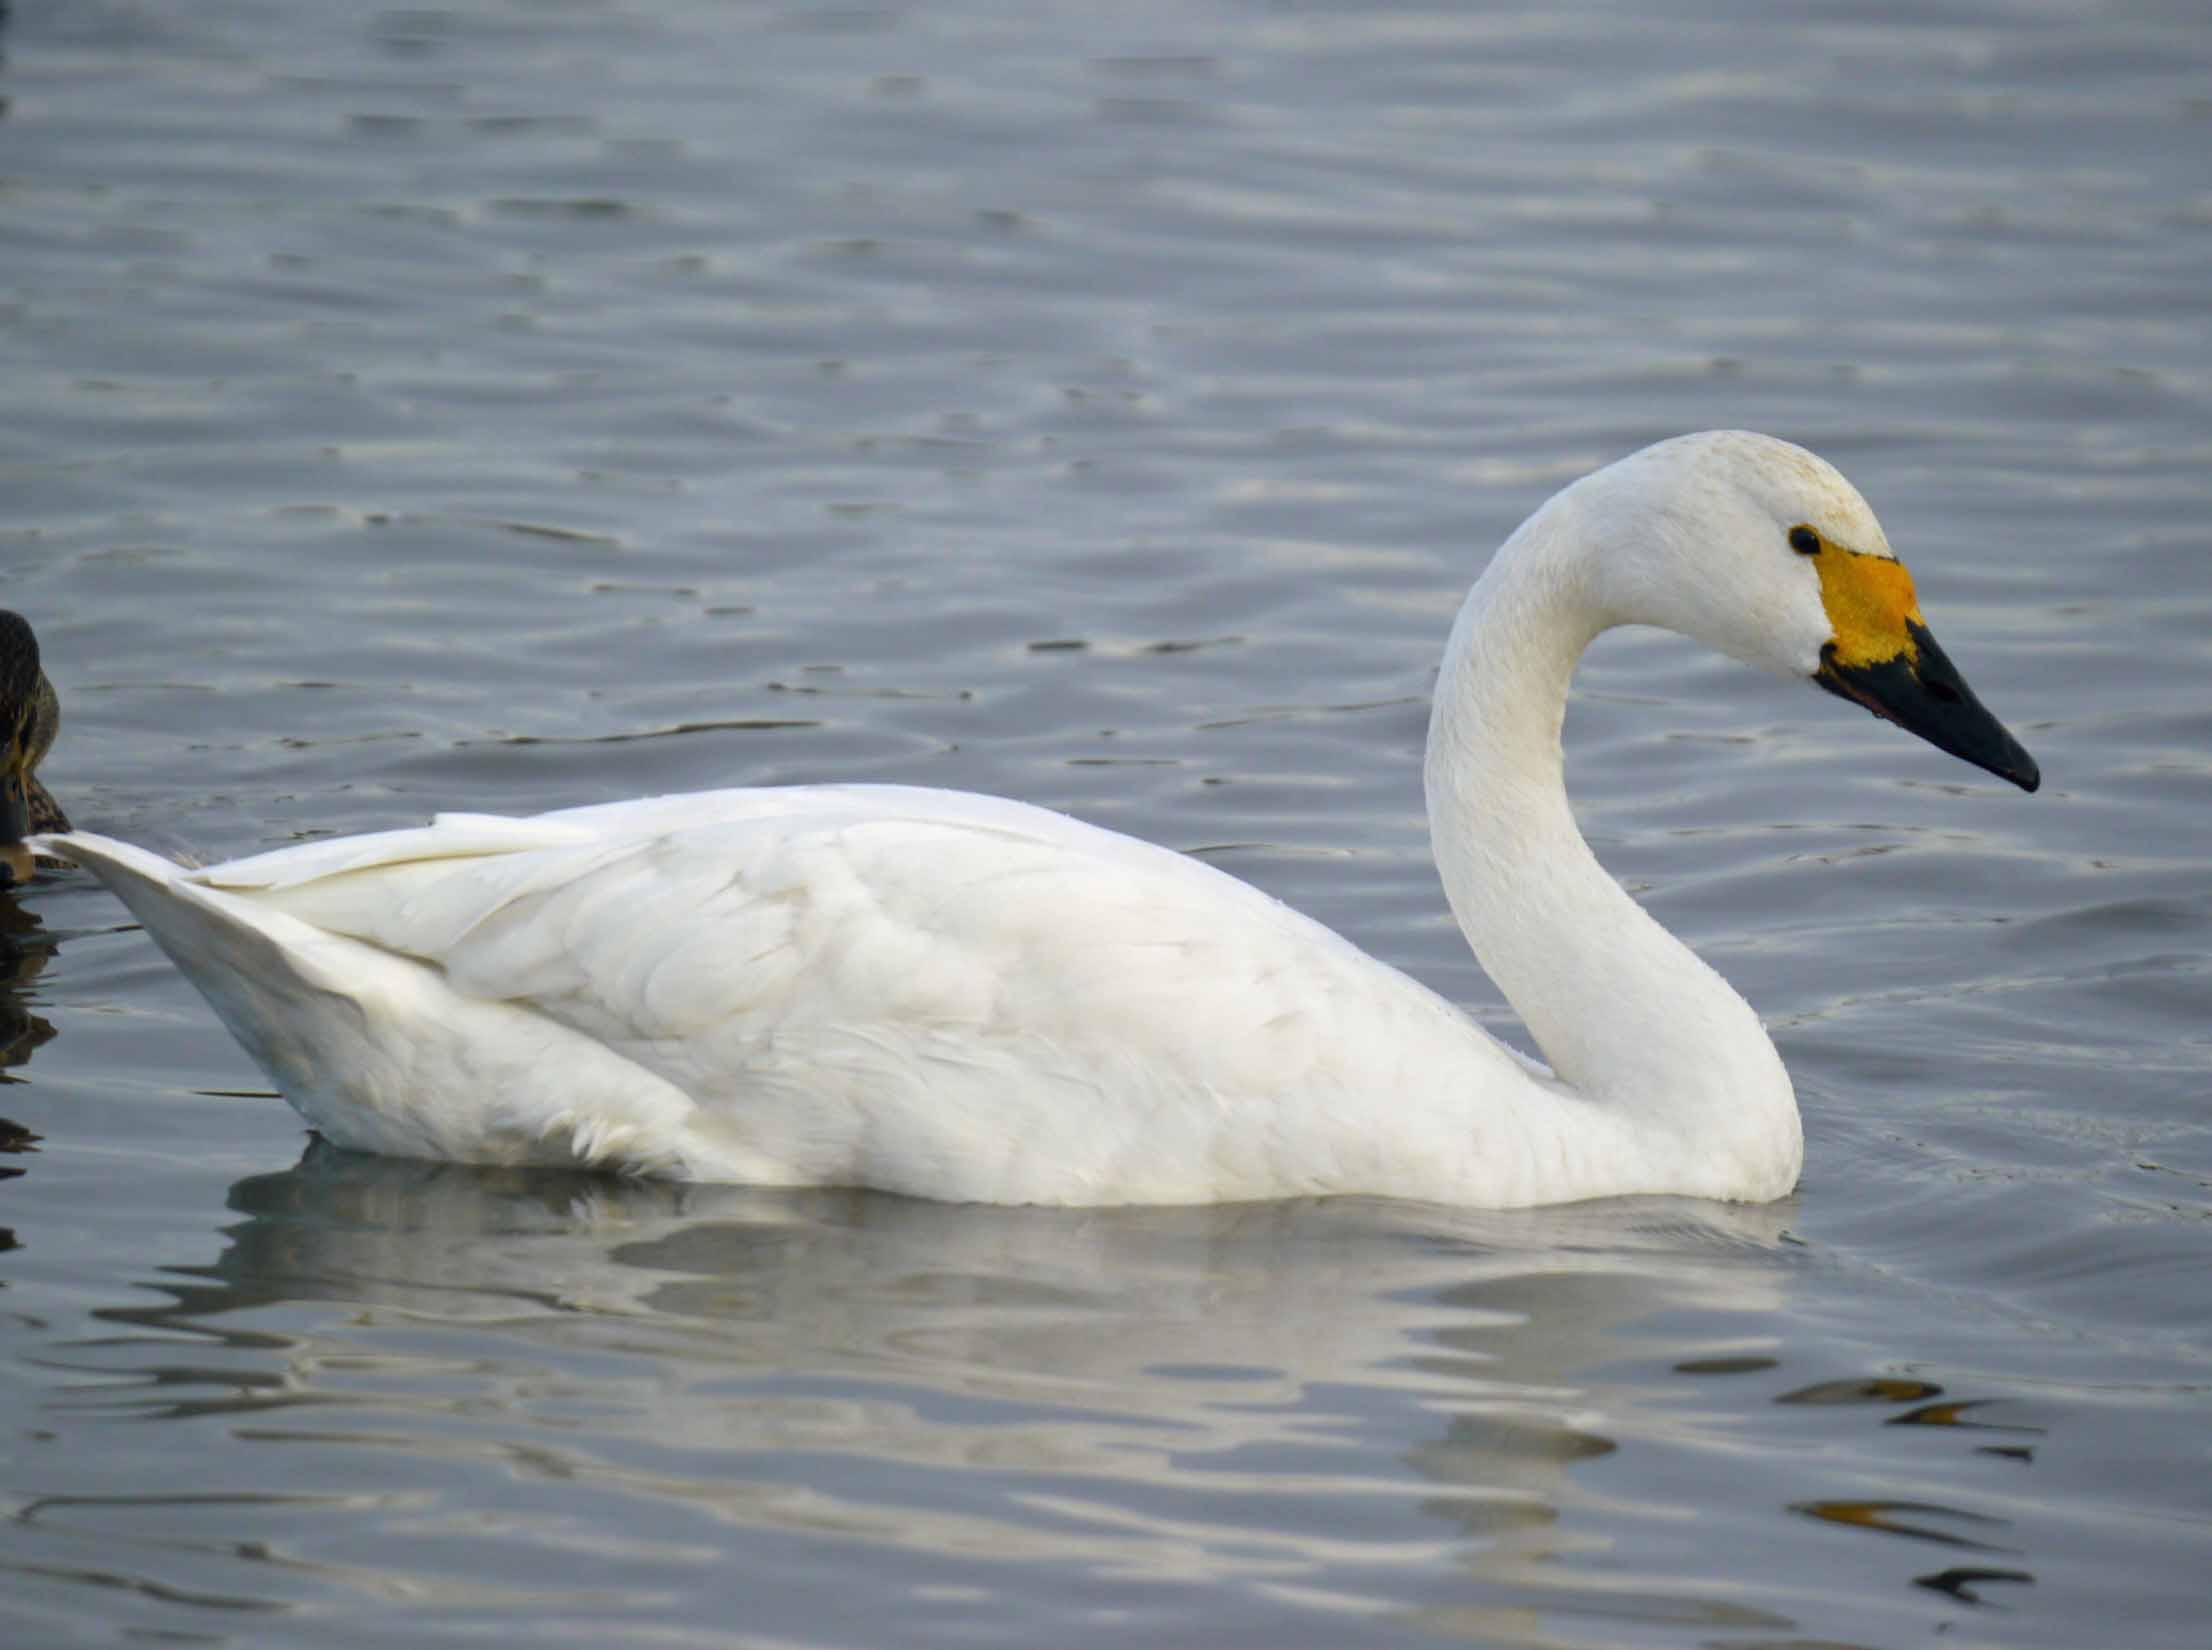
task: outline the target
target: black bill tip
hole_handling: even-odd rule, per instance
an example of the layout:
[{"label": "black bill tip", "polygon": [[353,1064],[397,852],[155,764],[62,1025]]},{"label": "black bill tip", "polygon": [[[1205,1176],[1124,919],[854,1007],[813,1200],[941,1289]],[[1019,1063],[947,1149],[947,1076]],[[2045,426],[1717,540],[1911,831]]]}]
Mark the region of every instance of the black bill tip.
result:
[{"label": "black bill tip", "polygon": [[1815,678],[1820,686],[1921,737],[1938,748],[2033,793],[2040,787],[2040,772],[2036,761],[1980,702],[1926,627],[1908,620],[1906,627],[1912,646],[1889,659],[1859,665],[1840,664],[1833,642],[1824,651]]}]

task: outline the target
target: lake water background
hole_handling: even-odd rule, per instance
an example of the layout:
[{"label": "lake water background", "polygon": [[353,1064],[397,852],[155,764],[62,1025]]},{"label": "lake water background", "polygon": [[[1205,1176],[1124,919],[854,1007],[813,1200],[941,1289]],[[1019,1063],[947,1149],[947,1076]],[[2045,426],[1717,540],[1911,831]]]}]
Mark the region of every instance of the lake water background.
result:
[{"label": "lake water background", "polygon": [[1557,484],[1653,438],[1716,424],[1770,429],[1837,460],[1879,510],[1954,658],[2044,765],[2029,799],[1833,702],[1640,632],[1600,643],[1569,714],[1570,779],[1601,856],[1767,1015],[1799,1084],[1810,1154],[1799,1193],[1767,1209],[1658,1199],[1499,1215],[1379,1201],[1061,1214],[405,1165],[323,1151],[104,892],[64,874],[0,909],[13,968],[0,1213],[0,1596],[10,1644],[868,1646],[2190,1647],[2212,1633],[2212,851],[2212,24],[2201,4],[1119,5],[856,7],[507,0],[408,10],[287,1],[20,0],[0,18],[0,595],[37,624],[66,718],[47,776],[80,824],[210,859],[459,807],[515,811],[707,785],[862,777],[1002,791],[1211,857],[1519,1034],[1451,927],[1427,860],[1417,774],[1426,696],[1450,613],[1495,543]]}]

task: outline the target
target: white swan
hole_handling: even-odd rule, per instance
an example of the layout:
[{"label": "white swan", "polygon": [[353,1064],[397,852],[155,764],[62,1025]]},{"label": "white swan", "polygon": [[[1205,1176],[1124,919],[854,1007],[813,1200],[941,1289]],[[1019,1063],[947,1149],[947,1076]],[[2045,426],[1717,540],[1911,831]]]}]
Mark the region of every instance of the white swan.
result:
[{"label": "white swan", "polygon": [[1506,1049],[1431,991],[1270,897],[1198,861],[1016,801],[899,786],[816,786],[722,791],[579,808],[524,819],[442,814],[429,827],[307,844],[196,871],[82,831],[31,841],[90,868],[122,898],[304,1116],[334,1142],[388,1154],[489,1163],[576,1163],[699,1180],[868,1186],[936,1199],[1079,1204],[1204,1202],[1363,1192],[1505,1207],[1640,1192],[1765,1201],[1790,1191],[1802,1163],[1802,1133],[1789,1076],[1747,1002],[1628,898],[1579,837],[1564,791],[1559,737],[1572,669],[1593,636],[1618,623],[1663,625],[1786,676],[1809,678],[2030,791],[2036,765],[1970,693],[1922,623],[1909,577],[1859,493],[1812,453],[1764,436],[1718,431],[1660,443],[1566,487],[1517,530],[1473,588],[1450,634],[1431,721],[1425,772],[1434,849],[1450,903],[1478,955],[1552,1062],[1552,1072]]}]

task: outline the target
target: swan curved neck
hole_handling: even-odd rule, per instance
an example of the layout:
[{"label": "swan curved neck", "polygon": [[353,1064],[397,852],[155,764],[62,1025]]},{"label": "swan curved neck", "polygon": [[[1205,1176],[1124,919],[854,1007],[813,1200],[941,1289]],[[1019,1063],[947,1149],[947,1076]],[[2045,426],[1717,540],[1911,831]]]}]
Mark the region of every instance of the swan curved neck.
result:
[{"label": "swan curved neck", "polygon": [[1688,1190],[1711,1171],[1719,1196],[1779,1195],[1795,1182],[1802,1137],[1788,1075],[1752,1009],[1728,983],[1638,906],[1595,858],[1576,826],[1566,792],[1560,735],[1573,671],[1589,641],[1616,622],[1603,592],[1611,571],[1598,558],[1624,553],[1588,534],[1571,488],[1510,538],[1465,600],[1446,648],[1429,731],[1425,773],[1433,848],[1451,907],[1483,967],[1516,1008],[1558,1076],[1627,1126],[1630,1156],[1650,1167],[1670,1140],[1702,1162],[1676,1164],[1675,1189]]}]

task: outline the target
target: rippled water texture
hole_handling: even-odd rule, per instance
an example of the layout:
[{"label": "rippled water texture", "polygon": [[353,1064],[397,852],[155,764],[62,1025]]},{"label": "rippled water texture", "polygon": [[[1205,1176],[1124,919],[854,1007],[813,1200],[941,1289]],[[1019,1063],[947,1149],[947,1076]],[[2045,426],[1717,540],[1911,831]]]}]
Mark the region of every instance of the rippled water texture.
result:
[{"label": "rippled water texture", "polygon": [[1805,1184],[1772,1209],[1652,1201],[1500,1216],[1377,1202],[1075,1215],[507,1176],[323,1152],[104,892],[64,875],[0,911],[10,1086],[0,1096],[0,1600],[11,1645],[868,1645],[2197,1646],[2207,1610],[2212,1041],[2212,541],[2212,27],[2201,4],[1391,6],[1239,3],[843,8],[536,0],[393,11],[314,0],[18,0],[0,31],[0,599],[35,620],[67,714],[48,777],[82,824],[209,858],[330,832],[726,783],[869,776],[1017,794],[1215,858],[1510,1028],[1445,915],[1427,858],[1416,771],[1432,668],[1459,594],[1512,523],[1572,474],[1679,429],[1748,424],[1824,450],[1875,502],[1951,654],[2044,765],[2029,799],[1839,705],[1651,636],[1609,637],[1587,665],[1567,729],[1581,818],[1607,862],[1751,995],[1790,1059],[1809,1122]]}]

